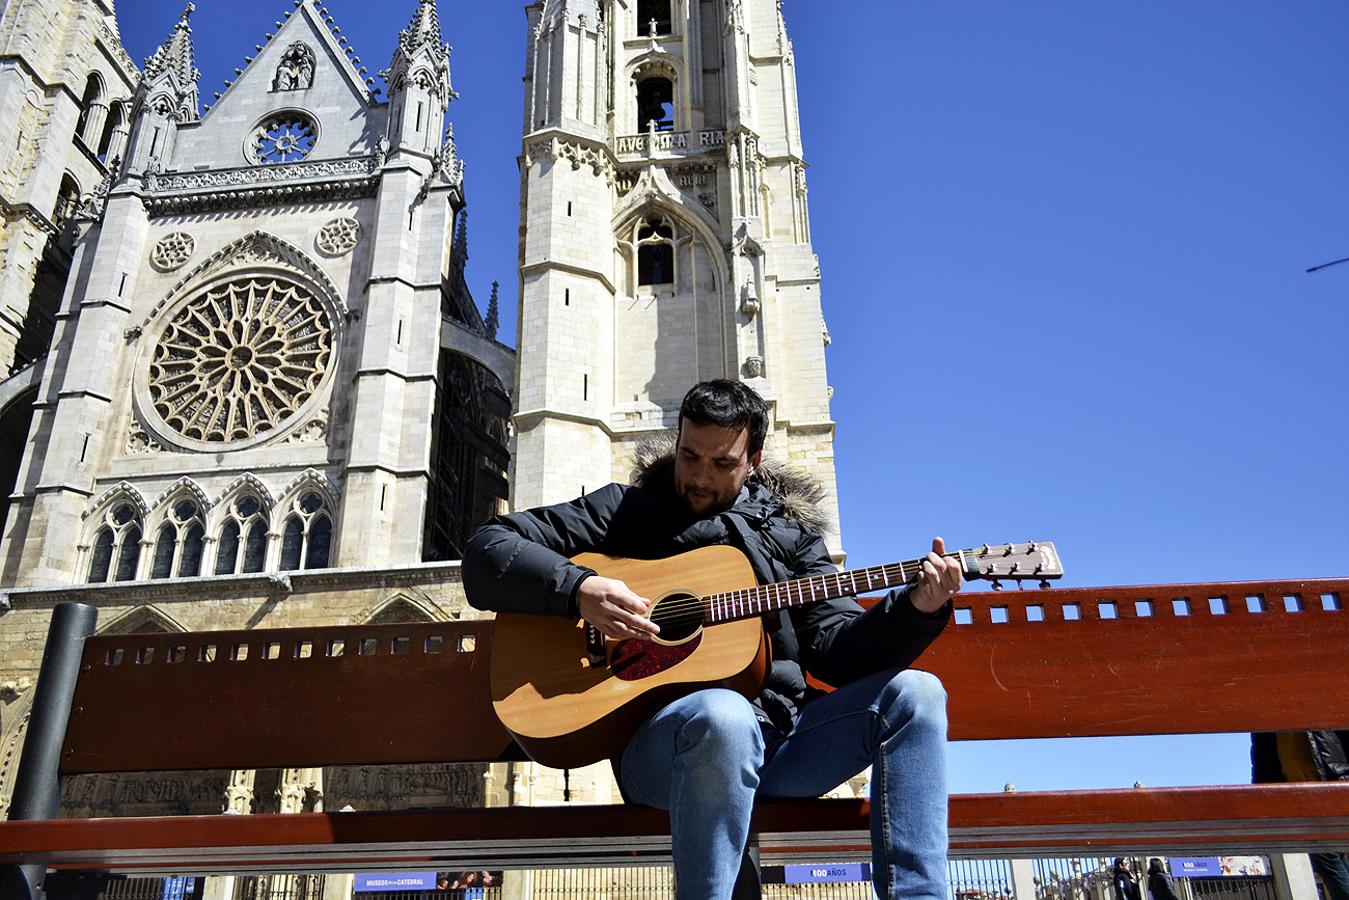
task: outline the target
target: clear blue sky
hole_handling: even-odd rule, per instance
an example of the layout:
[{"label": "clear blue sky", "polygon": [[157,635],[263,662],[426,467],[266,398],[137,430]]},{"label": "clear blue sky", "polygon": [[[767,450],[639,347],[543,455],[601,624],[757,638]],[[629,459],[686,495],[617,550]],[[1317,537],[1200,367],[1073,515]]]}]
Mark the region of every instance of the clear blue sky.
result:
[{"label": "clear blue sky", "polygon": [[[1258,0],[1113,3],[981,0],[906,2],[787,0],[784,10],[796,50],[814,241],[822,263],[844,542],[853,564],[874,564],[917,554],[935,531],[955,547],[1032,537],[1057,541],[1068,571],[1065,586],[1346,575],[1349,571],[1349,416],[1346,412],[1349,264],[1308,276],[1306,267],[1349,255],[1349,4],[1319,0],[1285,4]],[[503,335],[513,335],[524,20],[521,0],[440,0],[459,100],[452,107],[470,200],[470,281],[480,302],[502,281]],[[1239,782],[1249,779],[1244,736],[957,746],[952,753],[953,790],[998,790],[1009,780],[1022,789]],[[197,0],[194,32],[205,103],[290,4]],[[329,8],[372,72],[384,68],[415,3],[330,0]],[[137,60],[149,54],[178,17],[178,0],[118,0],[122,35]],[[1157,697],[1183,718],[1184,697]]]}]

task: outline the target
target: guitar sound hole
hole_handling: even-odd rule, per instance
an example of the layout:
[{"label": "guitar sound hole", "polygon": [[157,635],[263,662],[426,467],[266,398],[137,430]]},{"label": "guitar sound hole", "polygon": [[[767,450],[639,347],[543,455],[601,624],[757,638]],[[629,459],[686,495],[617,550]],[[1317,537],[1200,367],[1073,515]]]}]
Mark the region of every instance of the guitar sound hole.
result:
[{"label": "guitar sound hole", "polygon": [[686,640],[698,632],[703,627],[705,608],[699,596],[684,592],[675,592],[659,598],[652,607],[650,618],[660,629],[660,634],[656,636],[659,641],[669,643],[677,643]]}]

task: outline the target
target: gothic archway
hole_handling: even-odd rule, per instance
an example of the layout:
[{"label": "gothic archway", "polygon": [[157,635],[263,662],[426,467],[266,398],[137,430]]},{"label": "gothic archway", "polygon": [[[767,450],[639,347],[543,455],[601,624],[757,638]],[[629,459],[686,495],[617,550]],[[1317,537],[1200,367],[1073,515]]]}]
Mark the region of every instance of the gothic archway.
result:
[{"label": "gothic archway", "polygon": [[442,351],[437,384],[436,412],[431,451],[432,463],[423,541],[423,559],[429,561],[461,558],[468,538],[474,528],[497,513],[507,494],[506,471],[510,455],[503,439],[510,414],[510,401],[499,379],[478,362],[454,352]]}]

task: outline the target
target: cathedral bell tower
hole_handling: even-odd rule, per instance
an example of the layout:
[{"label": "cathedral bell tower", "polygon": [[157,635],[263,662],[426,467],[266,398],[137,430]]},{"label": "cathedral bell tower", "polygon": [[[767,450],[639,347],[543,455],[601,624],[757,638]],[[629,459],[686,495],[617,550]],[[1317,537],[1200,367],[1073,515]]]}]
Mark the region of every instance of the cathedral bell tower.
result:
[{"label": "cathedral bell tower", "polygon": [[[825,505],[836,508],[832,423],[826,379],[818,262],[811,246],[792,47],[776,0],[544,0],[528,7],[522,183],[521,272],[514,506],[558,502],[609,481],[626,479],[633,446],[644,437],[675,427],[680,399],[693,382],[720,376],[744,380],[766,397],[774,418],[766,452],[810,471],[826,489]],[[836,527],[827,537],[836,554],[841,552]]]}]

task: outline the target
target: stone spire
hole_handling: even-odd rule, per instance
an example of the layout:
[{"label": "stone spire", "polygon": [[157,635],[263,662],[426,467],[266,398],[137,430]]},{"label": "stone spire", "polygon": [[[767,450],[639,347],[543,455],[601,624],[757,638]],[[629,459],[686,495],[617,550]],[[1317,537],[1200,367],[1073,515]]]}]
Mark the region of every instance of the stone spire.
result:
[{"label": "stone spire", "polygon": [[164,43],[145,61],[140,88],[142,98],[158,92],[157,88],[165,88],[174,101],[178,121],[193,121],[197,119],[197,95],[200,72],[196,67],[189,18],[196,8],[190,1],[185,7],[178,22]]},{"label": "stone spire", "polygon": [[495,281],[492,284],[492,290],[485,322],[486,336],[490,339],[495,339],[498,331],[500,318],[499,303],[499,282]]},{"label": "stone spire", "polygon": [[434,0],[419,0],[418,8],[414,13],[408,27],[401,32],[399,40],[401,50],[410,56],[423,46],[428,44],[437,49],[443,44],[440,22]]},{"label": "stone spire", "polygon": [[420,0],[407,27],[401,33],[389,67],[382,75],[388,83],[391,111],[388,134],[393,155],[409,151],[429,157],[440,150],[444,115],[450,101],[458,96],[451,87],[449,60],[451,49],[443,40],[434,0]]},{"label": "stone spire", "polygon": [[452,254],[457,270],[462,273],[465,269],[468,257],[468,241],[467,230],[468,212],[465,208],[459,215],[453,243]]}]

